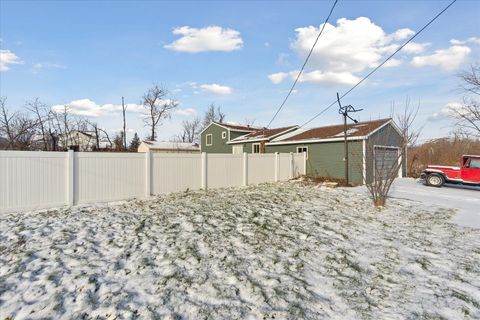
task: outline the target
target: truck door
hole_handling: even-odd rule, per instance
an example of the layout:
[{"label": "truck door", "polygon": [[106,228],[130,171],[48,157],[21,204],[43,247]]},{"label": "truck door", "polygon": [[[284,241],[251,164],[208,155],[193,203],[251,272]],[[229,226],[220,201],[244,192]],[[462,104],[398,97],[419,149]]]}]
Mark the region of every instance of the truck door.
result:
[{"label": "truck door", "polygon": [[461,170],[461,177],[463,181],[468,182],[480,183],[480,159],[475,159],[473,158],[468,160]]}]

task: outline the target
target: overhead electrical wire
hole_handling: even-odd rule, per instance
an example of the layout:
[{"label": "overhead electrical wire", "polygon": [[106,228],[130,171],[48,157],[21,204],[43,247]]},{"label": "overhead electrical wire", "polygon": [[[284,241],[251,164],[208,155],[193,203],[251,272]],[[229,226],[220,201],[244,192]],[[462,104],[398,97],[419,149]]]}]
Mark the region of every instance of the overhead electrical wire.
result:
[{"label": "overhead electrical wire", "polygon": [[338,1],[339,0],[335,0],[325,21],[317,37],[302,66],[297,76],[288,93],[283,101],[270,121],[267,126],[268,129],[272,123],[287,101],[289,97],[292,93],[310,57],[318,41],[324,30],[326,24],[327,24]]},{"label": "overhead electrical wire", "polygon": [[[454,4],[458,0],[454,0],[434,17],[416,33],[410,38],[386,59],[365,76],[359,81],[350,89],[340,96],[340,100],[346,96],[379,69],[387,62],[396,54],[400,51],[409,43],[414,39],[422,32],[439,17]],[[299,127],[303,127],[317,118],[328,110],[337,103],[337,99],[328,106],[322,110],[309,120]]]}]

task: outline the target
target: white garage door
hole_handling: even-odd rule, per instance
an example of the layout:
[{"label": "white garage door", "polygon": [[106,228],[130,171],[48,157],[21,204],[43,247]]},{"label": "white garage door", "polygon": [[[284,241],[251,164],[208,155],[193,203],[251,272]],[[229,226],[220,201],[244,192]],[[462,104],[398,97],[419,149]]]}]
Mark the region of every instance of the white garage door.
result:
[{"label": "white garage door", "polygon": [[395,147],[383,146],[374,146],[374,173],[375,177],[382,177],[383,180],[389,177],[397,177],[401,171],[398,165],[401,159],[400,158],[399,148]]}]

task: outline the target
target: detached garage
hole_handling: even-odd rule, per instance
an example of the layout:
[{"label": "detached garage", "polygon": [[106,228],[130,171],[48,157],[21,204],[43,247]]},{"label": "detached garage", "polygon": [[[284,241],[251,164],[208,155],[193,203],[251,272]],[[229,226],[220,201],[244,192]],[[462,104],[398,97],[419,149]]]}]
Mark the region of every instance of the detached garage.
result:
[{"label": "detached garage", "polygon": [[[348,170],[350,183],[356,185],[371,181],[378,175],[386,176],[393,174],[400,176],[406,176],[405,150],[401,151],[402,139],[401,131],[391,118],[351,124],[347,125],[347,136],[349,164]],[[345,178],[344,153],[344,126],[343,124],[309,129],[298,129],[276,138],[265,144],[265,152],[269,153],[278,152],[307,152],[307,174],[319,177],[328,177],[340,179]]]}]

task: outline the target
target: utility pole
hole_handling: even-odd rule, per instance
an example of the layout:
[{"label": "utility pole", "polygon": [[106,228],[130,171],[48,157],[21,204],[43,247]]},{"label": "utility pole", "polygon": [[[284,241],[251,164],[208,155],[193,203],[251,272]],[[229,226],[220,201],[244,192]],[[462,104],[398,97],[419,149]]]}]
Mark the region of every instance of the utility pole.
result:
[{"label": "utility pole", "polygon": [[125,117],[126,110],[126,106],[124,103],[124,98],[122,95],[122,105],[123,123],[123,139],[124,149],[125,153],[127,150],[127,146],[126,131],[126,115]]},{"label": "utility pole", "polygon": [[346,106],[342,106],[340,102],[340,99],[338,91],[337,94],[337,100],[339,107],[339,111],[337,112],[343,116],[344,124],[344,166],[345,173],[344,173],[347,186],[349,183],[349,158],[348,153],[347,130],[347,118],[351,119],[354,123],[358,123],[359,122],[348,115],[349,112],[358,112],[364,110],[362,109],[356,109],[352,106],[350,105]]}]

